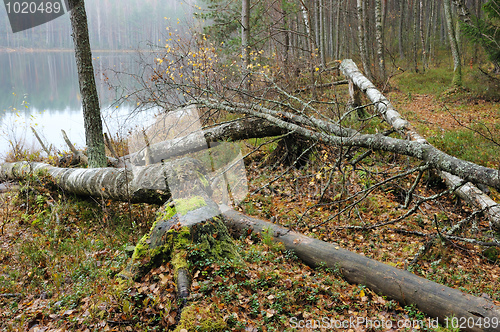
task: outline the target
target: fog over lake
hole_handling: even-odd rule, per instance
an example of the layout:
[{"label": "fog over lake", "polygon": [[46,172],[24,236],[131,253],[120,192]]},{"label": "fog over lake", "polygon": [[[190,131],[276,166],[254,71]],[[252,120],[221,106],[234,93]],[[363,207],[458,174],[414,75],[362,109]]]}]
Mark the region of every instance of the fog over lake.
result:
[{"label": "fog over lake", "polygon": [[[85,147],[83,115],[74,53],[69,51],[59,52],[22,52],[0,53],[0,65],[2,69],[2,77],[0,81],[0,158],[4,158],[12,140],[25,140],[25,146],[39,145],[29,127],[34,127],[49,146],[51,144],[59,149],[68,150],[62,138],[61,129],[65,130],[70,140],[80,147]],[[94,67],[96,74],[96,81],[102,109],[104,130],[113,136],[126,134],[130,130],[148,119],[154,111],[150,110],[131,119],[130,115],[136,105],[114,105],[115,102],[124,92],[110,88],[104,77],[115,72],[137,73],[139,69],[136,52],[94,52]],[[121,82],[130,88],[134,83],[131,79],[130,82]]]}]

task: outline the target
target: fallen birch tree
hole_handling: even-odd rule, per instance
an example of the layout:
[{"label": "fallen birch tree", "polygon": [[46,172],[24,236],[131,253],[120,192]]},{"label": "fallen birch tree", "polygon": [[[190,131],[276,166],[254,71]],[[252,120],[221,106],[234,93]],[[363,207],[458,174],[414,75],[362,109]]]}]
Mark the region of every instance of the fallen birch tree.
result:
[{"label": "fallen birch tree", "polygon": [[[377,293],[398,301],[403,305],[415,305],[423,312],[442,321],[452,316],[462,319],[500,319],[500,308],[488,299],[476,297],[436,283],[341,248],[336,244],[316,240],[286,228],[238,213],[224,207],[222,216],[218,206],[210,197],[211,190],[202,170],[197,162],[191,159],[182,159],[175,162],[149,166],[138,167],[124,178],[127,171],[112,168],[98,169],[63,169],[44,164],[15,163],[1,165],[0,178],[19,179],[36,174],[40,176],[49,175],[64,190],[77,194],[125,201],[132,198],[136,201],[145,196],[138,196],[136,192],[149,193],[152,185],[161,186],[164,199],[171,198],[175,190],[175,199],[167,201],[158,209],[155,221],[149,232],[142,237],[136,246],[129,265],[120,275],[125,278],[137,278],[155,265],[171,261],[176,275],[178,297],[185,303],[190,290],[187,251],[192,249],[193,243],[198,250],[204,250],[217,260],[228,258],[235,262],[240,259],[224,223],[239,233],[247,229],[260,233],[265,229],[272,231],[274,241],[283,243],[287,249],[292,249],[307,265],[316,266],[324,263],[331,268],[338,269],[347,282],[366,285]],[[497,328],[479,328],[470,325],[467,331],[495,331]],[[129,197],[119,189],[127,186],[131,189]],[[103,190],[103,185],[110,186]]]},{"label": "fallen birch tree", "polygon": [[[246,106],[240,103],[234,103],[226,101],[219,101],[212,99],[200,99],[193,102],[201,107],[248,115],[263,118],[279,127],[307,138],[337,147],[361,147],[369,149],[390,152],[413,157],[422,160],[429,166],[436,169],[448,172],[468,181],[484,184],[500,190],[500,175],[498,170],[486,167],[451,156],[428,144],[417,141],[411,141],[389,137],[379,134],[362,134],[347,128],[310,117],[303,117],[276,111],[259,105]],[[305,123],[296,124],[290,121],[303,118]],[[310,128],[311,123],[319,128]],[[354,132],[351,136],[346,134]]]},{"label": "fallen birch tree", "polygon": [[269,122],[261,118],[253,117],[245,117],[208,127],[204,127],[201,131],[188,134],[184,136],[162,141],[149,146],[148,153],[146,147],[138,151],[122,157],[125,162],[135,165],[144,165],[146,158],[146,152],[149,154],[152,162],[157,163],[162,160],[185,155],[189,153],[198,152],[206,149],[209,144],[224,141],[235,141],[253,138],[261,138],[285,134],[286,130],[276,126]]},{"label": "fallen birch tree", "polygon": [[[398,132],[404,137],[406,137],[425,146],[431,146],[426,139],[419,135],[409,122],[402,118],[400,114],[389,101],[359,70],[355,63],[351,60],[343,60],[340,67],[342,72],[357,88],[363,92],[374,105],[376,110],[384,119],[388,123]],[[448,169],[440,167],[436,167],[439,175],[450,188],[458,187],[455,191],[459,196],[472,206],[483,211],[487,216],[493,229],[500,230],[500,205],[494,201],[487,195],[477,188],[473,183],[483,183],[480,181],[474,181]],[[466,167],[467,172],[474,172],[477,168],[473,168]],[[458,186],[465,179],[471,182]],[[499,177],[500,171],[496,169],[497,177]],[[451,160],[443,160],[443,162],[451,162]]]}]

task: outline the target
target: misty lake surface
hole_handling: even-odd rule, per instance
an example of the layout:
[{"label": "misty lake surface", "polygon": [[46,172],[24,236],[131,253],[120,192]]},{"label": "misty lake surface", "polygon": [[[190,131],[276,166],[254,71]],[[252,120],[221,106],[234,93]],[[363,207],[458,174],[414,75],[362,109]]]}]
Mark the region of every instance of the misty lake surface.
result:
[{"label": "misty lake surface", "polygon": [[[29,126],[33,126],[48,146],[52,145],[59,150],[69,150],[62,138],[61,129],[65,130],[70,140],[79,148],[83,148],[85,144],[83,114],[74,53],[69,51],[47,52],[20,52],[0,53],[0,160],[4,159],[12,141],[24,141],[24,147],[40,147]],[[114,82],[114,71],[125,73],[139,73],[142,67],[138,62],[137,52],[93,52],[97,88],[100,99],[104,130],[113,137],[126,135],[129,131],[151,119],[156,110],[148,110],[131,117],[136,105],[116,105],[116,101],[124,94],[123,89],[111,87],[103,77],[108,76],[110,82]],[[120,86],[133,87],[133,80],[123,80],[123,75]]]}]

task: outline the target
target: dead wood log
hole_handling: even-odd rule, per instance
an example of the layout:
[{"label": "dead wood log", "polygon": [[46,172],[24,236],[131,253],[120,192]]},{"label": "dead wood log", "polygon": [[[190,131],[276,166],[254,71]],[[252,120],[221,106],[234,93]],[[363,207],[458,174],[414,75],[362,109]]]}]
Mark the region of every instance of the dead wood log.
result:
[{"label": "dead wood log", "polygon": [[[338,270],[349,283],[365,285],[377,293],[397,301],[403,305],[415,305],[423,312],[431,317],[437,318],[440,323],[445,323],[445,319],[454,316],[462,321],[470,319],[476,322],[483,322],[487,319],[500,321],[500,308],[490,300],[465,293],[417,276],[407,271],[399,269],[341,248],[336,243],[329,243],[311,238],[278,225],[259,219],[247,216],[233,210],[221,207],[228,228],[233,232],[241,234],[249,230],[261,234],[264,230],[272,232],[274,242],[283,244],[287,249],[291,250],[305,263],[313,267],[324,264],[330,268]],[[464,330],[471,331],[498,331],[498,327],[492,325],[488,328],[478,325],[471,324]]]},{"label": "dead wood log", "polygon": [[162,161],[160,160],[184,155],[189,153],[201,151],[207,149],[207,144],[226,140],[234,141],[252,138],[259,138],[282,135],[287,131],[274,125],[260,118],[247,117],[209,127],[204,128],[202,132],[194,133],[181,137],[152,144],[146,149],[124,156],[123,159],[135,165],[144,165],[147,153],[150,162],[155,163]]},{"label": "dead wood log", "polygon": [[[410,123],[401,117],[401,116],[386,97],[360,72],[353,60],[348,59],[342,61],[340,68],[343,74],[368,96],[371,102],[373,102],[377,111],[385,120],[389,124],[403,136],[420,143],[424,145],[430,145],[425,138],[419,135]],[[456,190],[456,193],[469,204],[477,209],[484,210],[490,222],[490,225],[497,230],[500,230],[500,205],[494,201],[470,182]],[[451,188],[455,187],[461,183],[463,176],[459,174],[454,173],[442,168],[438,168],[438,174],[446,183]],[[476,183],[481,183],[481,181],[474,181],[470,181]]]},{"label": "dead wood log", "polygon": [[49,174],[61,189],[74,194],[91,196],[99,198],[123,201],[163,204],[171,195],[169,188],[166,183],[166,178],[173,179],[182,175],[181,169],[185,168],[202,175],[206,172],[199,161],[181,159],[176,161],[142,167],[120,168],[95,168],[90,169],[82,168],[61,168],[42,163],[31,163],[27,162],[5,163],[0,166],[0,179],[11,180],[21,180],[32,174]]},{"label": "dead wood log", "polygon": [[42,148],[50,158],[51,152],[51,147],[47,148],[40,136],[38,134],[36,130],[31,126],[30,127],[32,131]]},{"label": "dead wood log", "polygon": [[66,132],[63,130],[61,130],[63,137],[64,140],[74,155],[78,158],[80,162],[84,164],[88,164],[88,157],[80,151],[77,150],[71,142],[67,136]]},{"label": "dead wood log", "polygon": [[308,91],[316,89],[321,89],[328,88],[334,86],[348,84],[348,81],[346,80],[340,80],[342,81],[338,81],[327,83],[316,85],[310,85],[305,87],[299,88],[294,91],[294,93],[299,93]]},{"label": "dead wood log", "polygon": [[8,183],[0,183],[0,194],[19,190],[19,185],[12,183],[6,182]]},{"label": "dead wood log", "polygon": [[[199,99],[194,103],[206,107],[236,113],[245,114],[265,119],[279,127],[307,138],[323,142],[335,146],[358,147],[389,152],[414,157],[427,163],[430,167],[456,175],[467,181],[484,184],[500,190],[500,174],[498,170],[482,166],[453,157],[424,142],[403,140],[385,136],[381,134],[359,134],[351,136],[346,135],[353,130],[348,128],[342,128],[332,123],[321,125],[322,132],[310,129],[303,125],[288,122],[283,112],[277,112],[258,105],[253,105],[249,108],[237,103],[223,102],[212,99]],[[313,122],[313,118],[308,118],[309,122]]]}]

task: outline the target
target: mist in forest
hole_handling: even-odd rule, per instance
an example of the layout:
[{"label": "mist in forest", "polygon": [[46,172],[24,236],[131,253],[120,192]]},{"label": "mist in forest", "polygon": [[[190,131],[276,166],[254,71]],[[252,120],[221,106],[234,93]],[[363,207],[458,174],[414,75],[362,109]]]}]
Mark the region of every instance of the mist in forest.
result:
[{"label": "mist in forest", "polygon": [[[193,25],[193,1],[167,0],[145,0],[141,1],[129,0],[85,0],[91,45],[93,49],[108,50],[121,50],[146,48],[149,44],[162,45],[165,30],[167,26],[175,27],[180,30]],[[69,13],[45,24],[13,34],[10,25],[6,10],[2,9],[0,13],[0,48],[8,48],[17,49],[21,48],[50,49],[73,49]]]}]

